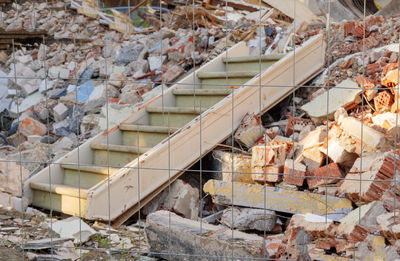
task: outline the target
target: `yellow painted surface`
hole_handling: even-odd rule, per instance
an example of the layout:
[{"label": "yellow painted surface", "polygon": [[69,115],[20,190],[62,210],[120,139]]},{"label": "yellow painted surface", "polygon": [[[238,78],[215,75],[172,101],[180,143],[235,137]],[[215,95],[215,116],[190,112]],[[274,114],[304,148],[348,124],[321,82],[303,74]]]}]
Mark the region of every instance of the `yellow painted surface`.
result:
[{"label": "yellow painted surface", "polygon": [[338,209],[342,209],[348,212],[352,210],[351,202],[348,199],[329,196],[327,198],[323,195],[313,193],[297,191],[285,190],[276,188],[266,187],[255,184],[245,184],[233,182],[227,182],[216,180],[209,180],[204,186],[204,191],[214,197],[215,201],[224,201],[218,203],[228,204],[232,204],[232,190],[233,192],[233,205],[261,208],[264,208],[293,213],[311,213],[321,215],[325,215],[325,213],[331,213],[337,211]]}]

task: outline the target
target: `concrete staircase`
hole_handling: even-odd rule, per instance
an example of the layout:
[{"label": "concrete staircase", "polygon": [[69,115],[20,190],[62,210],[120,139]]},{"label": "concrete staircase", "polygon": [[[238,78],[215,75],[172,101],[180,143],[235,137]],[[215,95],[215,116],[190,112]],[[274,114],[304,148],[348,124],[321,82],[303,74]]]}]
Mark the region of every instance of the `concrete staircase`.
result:
[{"label": "concrete staircase", "polygon": [[[229,134],[235,126],[228,124],[223,127],[214,124],[208,125],[206,119],[216,119],[217,108],[228,109],[227,114],[231,108],[232,96],[244,89],[258,89],[264,75],[283,55],[248,56],[249,51],[244,43],[240,43],[168,89],[164,94],[157,97],[145,105],[138,112],[118,126],[93,138],[28,180],[25,190],[35,206],[89,219],[112,220],[119,225],[137,211],[184,171]],[[323,61],[319,62],[320,56],[306,77],[302,76],[303,81],[307,79],[322,67]],[[247,106],[239,101],[235,106],[243,107],[234,120],[236,126]],[[314,39],[313,51],[322,49],[322,39]],[[283,95],[272,99],[276,102],[296,88],[285,90]],[[199,144],[202,131],[204,140],[207,144]],[[216,136],[214,141],[207,140],[207,135]],[[253,86],[238,88],[249,83]],[[210,130],[210,134],[203,131]],[[258,99],[251,103],[256,104]],[[195,138],[195,144],[191,144]]]}]

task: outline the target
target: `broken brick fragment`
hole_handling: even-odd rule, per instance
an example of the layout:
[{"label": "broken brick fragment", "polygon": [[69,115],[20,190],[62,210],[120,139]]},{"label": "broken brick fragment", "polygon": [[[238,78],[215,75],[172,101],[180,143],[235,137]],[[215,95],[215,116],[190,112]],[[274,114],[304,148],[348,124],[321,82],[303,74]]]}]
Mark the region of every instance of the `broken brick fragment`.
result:
[{"label": "broken brick fragment", "polygon": [[379,111],[386,108],[391,108],[394,102],[394,98],[392,94],[390,92],[386,91],[381,91],[383,92],[380,92],[374,97],[374,101],[375,109]]},{"label": "broken brick fragment", "polygon": [[354,34],[355,26],[355,21],[348,21],[344,23],[344,37],[346,37],[350,35],[353,35]]},{"label": "broken brick fragment", "polygon": [[239,126],[235,132],[234,135],[235,140],[242,145],[248,148],[250,148],[260,137],[264,133],[265,129],[261,124],[259,117],[258,117],[254,114],[249,114],[247,113],[243,118]]},{"label": "broken brick fragment", "polygon": [[366,77],[362,75],[358,75],[356,79],[360,87],[366,89],[364,93],[366,97],[367,100],[369,101],[373,99],[378,91],[375,87],[375,84],[370,80]]},{"label": "broken brick fragment", "polygon": [[367,229],[360,225],[356,224],[346,224],[342,223],[337,226],[336,233],[338,237],[342,236],[347,240],[354,243],[363,241],[367,237],[369,233]]},{"label": "broken brick fragment", "polygon": [[375,73],[380,72],[381,68],[380,64],[378,63],[371,63],[373,64],[368,64],[366,67],[366,73],[367,75],[371,75]]},{"label": "broken brick fragment", "polygon": [[321,185],[337,183],[342,176],[342,174],[338,164],[334,163],[331,163],[326,166],[321,167],[313,170],[308,173],[307,180],[308,187],[311,189],[314,189]]},{"label": "broken brick fragment", "polygon": [[257,182],[262,184],[265,182],[271,182],[275,183],[276,182],[280,182],[283,170],[283,166],[275,165],[271,166],[259,167],[252,168],[252,178],[254,182]]},{"label": "broken brick fragment", "polygon": [[[394,177],[394,169],[398,170],[400,166],[400,160],[394,158],[393,153],[388,152],[386,153],[364,153],[362,159],[358,158],[340,186],[338,192],[339,194],[343,193],[357,205],[371,202],[376,200],[380,200],[386,191],[389,189]],[[361,160],[363,164],[361,166]],[[360,182],[361,179],[364,182]]]},{"label": "broken brick fragment", "polygon": [[19,125],[18,131],[25,136],[36,135],[42,136],[46,134],[47,130],[46,126],[40,122],[32,118],[28,117],[26,117]]},{"label": "broken brick fragment", "polygon": [[389,213],[383,214],[377,217],[377,222],[379,226],[379,230],[386,239],[392,244],[393,244],[398,240],[400,239],[400,217],[399,212],[391,212]]},{"label": "broken brick fragment", "polygon": [[363,25],[359,25],[354,28],[354,36],[358,37],[359,38],[368,37],[369,33],[370,33],[368,29],[365,29],[364,31],[364,27]]},{"label": "broken brick fragment", "polygon": [[312,121],[309,119],[300,118],[296,118],[291,116],[289,116],[288,121],[287,128],[286,126],[286,131],[285,135],[288,137],[295,132],[299,132],[305,127],[308,125],[312,125]]},{"label": "broken brick fragment", "polygon": [[302,186],[306,175],[306,166],[301,163],[295,161],[291,159],[287,159],[285,162],[284,169],[283,174],[284,172],[283,179],[284,183],[293,185],[298,186]]},{"label": "broken brick fragment", "polygon": [[346,69],[350,68],[353,64],[354,62],[354,58],[349,58],[351,59],[348,59],[340,63],[339,66],[342,69]]}]

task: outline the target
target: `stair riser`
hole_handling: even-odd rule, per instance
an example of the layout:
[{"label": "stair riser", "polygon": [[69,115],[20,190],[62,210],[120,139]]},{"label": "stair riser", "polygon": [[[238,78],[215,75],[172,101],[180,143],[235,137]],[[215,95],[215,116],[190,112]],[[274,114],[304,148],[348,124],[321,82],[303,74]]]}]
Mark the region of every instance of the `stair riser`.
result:
[{"label": "stair riser", "polygon": [[[148,147],[152,147],[156,145],[168,136],[168,133],[159,133],[143,132],[139,131],[139,133],[136,131],[123,131],[122,134],[122,144],[125,145],[131,146]],[[171,131],[171,135],[173,133],[172,129]]]},{"label": "stair riser", "polygon": [[[227,63],[226,66],[226,70],[230,72],[235,71],[243,71],[244,68],[249,71],[256,71],[256,72],[260,70],[260,65],[258,61],[254,61],[256,62],[237,63]],[[274,64],[277,61],[264,61],[266,62],[261,62],[261,71],[262,71]]]},{"label": "stair riser", "polygon": [[101,165],[105,166],[109,165],[111,167],[122,167],[133,160],[137,158],[138,154],[137,153],[123,152],[112,151],[102,150],[94,150],[93,163],[95,165]]},{"label": "stair riser", "polygon": [[[71,215],[85,217],[86,211],[86,199],[79,200],[79,198],[66,195],[62,195],[54,193],[51,193],[51,206],[50,203],[50,192],[43,191],[39,190],[33,190],[33,200],[32,205],[38,207],[47,209],[51,209],[54,211],[60,212]],[[80,206],[79,204],[80,201]]]},{"label": "stair riser", "polygon": [[223,95],[224,96],[213,96],[207,95],[201,96],[195,95],[197,96],[182,95],[178,95],[180,96],[176,96],[176,106],[183,107],[191,107],[196,106],[196,108],[200,108],[200,102],[202,108],[208,108],[212,106],[227,96]]},{"label": "stair riser", "polygon": [[201,82],[202,83],[201,88],[206,89],[230,89],[232,85],[233,86],[240,86],[247,82],[250,78],[227,78],[229,79],[223,78],[220,78],[216,79],[202,79]]},{"label": "stair riser", "polygon": [[169,113],[169,118],[167,112],[164,113],[164,115],[161,113],[155,112],[151,112],[150,114],[149,112],[149,117],[150,125],[157,126],[163,126],[180,127],[184,126],[184,125],[192,120],[198,116],[198,114],[191,114],[181,113],[183,114],[177,113]]},{"label": "stair riser", "polygon": [[[68,185],[76,187],[79,187],[79,183],[81,188],[89,188],[107,178],[107,175],[102,174],[98,174],[91,172],[82,171],[78,172],[78,170],[74,170],[64,169],[64,178],[63,183],[64,185]],[[111,176],[113,172],[110,171]]]}]

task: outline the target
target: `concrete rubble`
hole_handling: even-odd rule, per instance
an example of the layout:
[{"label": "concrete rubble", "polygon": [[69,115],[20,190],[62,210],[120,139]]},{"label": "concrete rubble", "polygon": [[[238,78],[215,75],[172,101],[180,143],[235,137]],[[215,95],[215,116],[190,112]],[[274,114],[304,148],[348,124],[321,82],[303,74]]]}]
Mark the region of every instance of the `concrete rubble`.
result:
[{"label": "concrete rubble", "polygon": [[[343,4],[333,4],[333,23],[324,13],[326,1],[308,1],[316,4],[300,4],[313,18],[292,18],[287,9],[268,1],[260,5],[253,1],[213,0],[194,7],[177,2],[162,3],[162,12],[148,6],[135,13],[135,22],[115,10],[103,10],[92,1],[69,1],[13,3],[0,11],[0,30],[6,32],[43,30],[48,38],[17,45],[4,51],[0,49],[0,233],[0,255],[31,260],[159,260],[200,260],[241,258],[309,260],[400,260],[399,183],[400,152],[397,148],[399,137],[399,93],[399,16],[369,15],[364,20],[349,12],[337,13]],[[301,88],[262,114],[247,113],[229,138],[219,144],[211,153],[163,190],[124,225],[117,228],[101,222],[62,216],[30,207],[23,189],[25,180],[97,134],[116,127],[154,97],[165,91],[176,81],[211,60],[237,42],[244,41],[250,48],[250,55],[288,53],[311,37],[329,29],[330,33],[325,35],[329,48],[325,70],[308,83],[308,88]],[[124,29],[117,23],[119,19],[128,19],[130,24]]]}]

